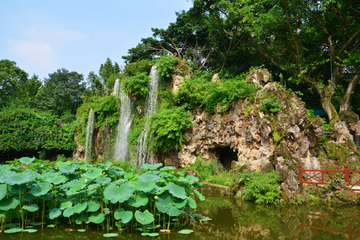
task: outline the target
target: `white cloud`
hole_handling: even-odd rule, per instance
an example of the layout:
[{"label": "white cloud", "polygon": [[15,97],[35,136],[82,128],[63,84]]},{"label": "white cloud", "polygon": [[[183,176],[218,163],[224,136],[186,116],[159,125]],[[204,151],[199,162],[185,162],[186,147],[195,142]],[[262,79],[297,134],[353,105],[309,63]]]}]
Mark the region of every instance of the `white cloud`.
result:
[{"label": "white cloud", "polygon": [[27,37],[29,37],[35,40],[50,41],[62,41],[60,42],[69,41],[78,41],[83,40],[85,39],[84,35],[77,31],[69,29],[47,29],[35,27],[31,28],[25,28],[24,31],[26,33]]},{"label": "white cloud", "polygon": [[34,41],[19,41],[12,44],[12,50],[15,54],[19,55],[29,61],[33,64],[39,67],[44,68],[54,68],[55,66],[55,58],[57,54],[56,53],[52,46],[46,43]]}]

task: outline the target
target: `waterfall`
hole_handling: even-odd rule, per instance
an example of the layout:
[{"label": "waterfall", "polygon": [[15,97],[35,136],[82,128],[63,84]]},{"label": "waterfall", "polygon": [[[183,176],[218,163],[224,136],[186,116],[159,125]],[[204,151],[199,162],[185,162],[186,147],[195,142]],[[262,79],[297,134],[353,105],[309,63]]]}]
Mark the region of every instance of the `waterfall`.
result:
[{"label": "waterfall", "polygon": [[[148,145],[146,144],[148,135],[149,127],[149,121],[152,114],[156,113],[157,105],[157,95],[159,84],[159,79],[155,65],[151,69],[150,76],[151,78],[148,85],[149,91],[145,103],[145,119],[144,128],[139,137],[137,144],[137,154],[138,166],[144,163],[149,163],[154,164],[154,157],[148,149],[151,142],[150,140]],[[149,136],[149,137],[151,141],[151,136]]]},{"label": "waterfall", "polygon": [[121,103],[120,110],[120,114],[117,128],[117,132],[115,145],[114,156],[114,160],[123,160],[127,157],[128,153],[128,139],[131,127],[132,122],[134,118],[134,114],[132,112],[132,102],[129,98],[124,92],[119,90],[119,81],[118,79],[115,81],[113,95],[119,97]]},{"label": "waterfall", "polygon": [[86,138],[85,153],[85,161],[90,162],[91,158],[92,148],[92,142],[94,127],[94,114],[92,109],[90,109],[88,118],[86,134]]}]

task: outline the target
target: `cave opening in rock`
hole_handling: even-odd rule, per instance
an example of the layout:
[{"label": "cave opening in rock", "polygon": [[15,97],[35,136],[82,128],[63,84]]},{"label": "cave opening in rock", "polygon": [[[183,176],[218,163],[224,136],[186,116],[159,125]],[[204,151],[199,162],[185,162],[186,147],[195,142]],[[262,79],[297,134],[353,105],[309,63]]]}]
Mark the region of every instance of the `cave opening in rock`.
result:
[{"label": "cave opening in rock", "polygon": [[219,161],[223,166],[224,168],[228,170],[231,169],[231,165],[232,161],[238,161],[237,152],[235,152],[228,146],[226,147],[220,148]]}]

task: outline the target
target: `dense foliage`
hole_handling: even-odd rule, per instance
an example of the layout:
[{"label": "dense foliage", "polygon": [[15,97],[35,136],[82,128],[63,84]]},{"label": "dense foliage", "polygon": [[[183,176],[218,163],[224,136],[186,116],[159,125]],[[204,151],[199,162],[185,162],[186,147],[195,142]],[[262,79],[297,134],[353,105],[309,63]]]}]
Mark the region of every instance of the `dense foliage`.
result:
[{"label": "dense foliage", "polygon": [[141,72],[143,73],[139,73],[134,76],[124,79],[124,89],[126,93],[132,96],[139,96],[144,97],[147,95],[148,91],[148,83],[150,79],[150,77],[146,74],[148,73]]},{"label": "dense foliage", "polygon": [[18,108],[14,109],[8,108],[3,108],[0,112],[0,151],[6,151],[43,150],[58,149],[71,150],[75,150],[75,144],[73,138],[75,128],[73,124],[64,123],[55,115],[49,112],[35,112],[34,110],[27,108]]},{"label": "dense foliage", "polygon": [[8,227],[7,223],[19,221],[20,228],[16,232],[27,231],[29,221],[46,223],[52,221],[76,224],[81,228],[87,228],[92,225],[101,224],[106,229],[117,227],[131,232],[138,228],[145,232],[155,229],[162,225],[170,229],[170,224],[174,219],[178,224],[172,226],[172,230],[178,230],[185,225],[179,222],[196,217],[189,210],[198,206],[193,198],[205,199],[195,188],[199,186],[197,177],[185,176],[181,172],[177,172],[171,167],[160,168],[162,164],[151,165],[143,164],[141,173],[126,172],[120,167],[114,166],[110,163],[93,165],[75,162],[57,162],[55,167],[45,165],[40,161],[27,157],[11,162],[14,165],[0,165],[0,207],[1,231]]},{"label": "dense foliage", "polygon": [[190,110],[196,107],[204,107],[206,111],[212,112],[219,106],[223,110],[227,110],[227,105],[231,103],[235,100],[242,97],[250,97],[259,89],[253,84],[246,83],[243,75],[238,76],[237,78],[223,79],[220,83],[212,82],[211,79],[211,74],[206,73],[201,75],[201,72],[194,74],[194,78],[190,79],[186,79],[180,87],[178,92],[175,96],[175,100],[177,104],[183,106],[187,109]]},{"label": "dense foliage", "polygon": [[171,56],[170,56],[165,55],[158,59],[157,58],[155,65],[158,73],[160,77],[167,78],[169,78],[174,74],[175,70],[175,64],[178,63],[179,59]]},{"label": "dense foliage", "polygon": [[166,109],[161,109],[156,113],[151,116],[150,125],[150,134],[153,138],[151,142],[151,149],[155,152],[162,152],[167,153],[173,150],[179,150],[184,138],[183,134],[184,130],[189,129],[192,125],[192,119],[187,111],[180,107],[173,107]]}]

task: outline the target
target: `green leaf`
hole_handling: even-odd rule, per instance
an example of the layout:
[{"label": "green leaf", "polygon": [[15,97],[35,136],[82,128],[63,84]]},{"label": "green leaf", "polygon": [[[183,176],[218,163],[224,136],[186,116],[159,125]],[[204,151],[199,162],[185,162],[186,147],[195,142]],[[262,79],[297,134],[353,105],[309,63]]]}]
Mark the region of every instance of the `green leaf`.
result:
[{"label": "green leaf", "polygon": [[174,167],[172,166],[168,166],[161,168],[160,171],[165,172],[170,172],[174,170]]},{"label": "green leaf", "polygon": [[197,206],[196,202],[193,198],[189,197],[187,199],[190,207],[194,209],[198,208],[197,207]]},{"label": "green leaf", "polygon": [[195,194],[200,200],[200,201],[204,201],[205,199],[205,198],[201,193],[194,189],[193,191]]},{"label": "green leaf", "polygon": [[173,204],[176,208],[180,209],[184,208],[185,204],[186,205],[188,201],[187,199],[180,199],[174,198],[173,200]]},{"label": "green leaf", "polygon": [[141,206],[145,206],[148,202],[148,198],[145,194],[141,193],[135,196],[135,199],[133,198],[128,199],[127,202],[133,207],[137,208]]},{"label": "green leaf", "polygon": [[96,212],[100,207],[100,203],[98,201],[94,200],[88,200],[86,201],[87,207],[86,213],[87,212]]},{"label": "green leaf", "polygon": [[152,214],[147,210],[146,210],[143,212],[142,212],[138,210],[135,213],[135,217],[137,221],[143,225],[145,225],[149,224],[154,221],[154,219],[153,214]]},{"label": "green leaf", "polygon": [[84,229],[79,229],[76,231],[81,232],[86,232],[86,230]]},{"label": "green leaf", "polygon": [[178,232],[178,233],[183,234],[189,234],[193,232],[193,230],[189,229],[183,229]]},{"label": "green leaf", "polygon": [[122,223],[126,224],[126,223],[130,222],[133,217],[133,212],[131,211],[127,211],[122,208],[120,208],[116,210],[114,214],[114,218],[117,220],[121,220],[122,222]]},{"label": "green leaf", "polygon": [[89,171],[83,174],[82,173],[82,178],[86,179],[91,180],[95,179],[101,176],[103,170],[102,169],[94,168]]},{"label": "green leaf", "polygon": [[46,194],[53,188],[52,184],[51,184],[47,182],[38,182],[31,190],[31,194],[37,197],[42,196]]},{"label": "green leaf", "polygon": [[152,237],[159,236],[159,233],[143,233],[140,235],[144,236],[148,236]]},{"label": "green leaf", "polygon": [[61,204],[59,209],[62,210],[63,210],[72,206],[72,202],[71,201],[67,201],[62,203]]},{"label": "green leaf", "polygon": [[102,223],[105,219],[105,214],[98,212],[94,213],[92,213],[89,218],[89,221],[93,223],[98,224]]},{"label": "green leaf", "polygon": [[37,231],[37,229],[24,229],[23,232],[32,233],[38,232]]},{"label": "green leaf", "polygon": [[7,184],[12,185],[20,185],[24,183],[27,183],[33,180],[33,176],[31,172],[22,172],[18,173],[13,173],[5,177],[4,180]]},{"label": "green leaf", "polygon": [[15,233],[22,232],[22,229],[18,228],[12,228],[14,229],[9,229],[4,231],[4,233]]},{"label": "green leaf", "polygon": [[117,237],[118,235],[118,233],[107,233],[102,235],[105,237]]},{"label": "green leaf", "polygon": [[86,203],[81,204],[83,203],[78,203],[78,204],[72,207],[74,213],[80,213],[84,211],[87,207],[87,203],[85,202]]},{"label": "green leaf", "polygon": [[49,213],[49,219],[51,219],[51,220],[56,218],[60,216],[61,215],[61,211],[57,208],[54,208],[50,210]]},{"label": "green leaf", "polygon": [[59,166],[59,171],[60,171],[67,174],[74,173],[75,171],[78,167],[79,166],[75,164],[73,165],[67,165]]},{"label": "green leaf", "polygon": [[67,177],[64,176],[57,172],[53,173],[54,172],[48,172],[44,174],[44,176],[46,180],[47,181],[54,184],[54,185],[58,185],[63,183],[67,181]]},{"label": "green leaf", "polygon": [[7,194],[7,184],[1,184],[0,187],[0,202]]},{"label": "green leaf", "polygon": [[34,204],[30,204],[32,205],[26,205],[21,208],[30,212],[34,212],[38,210],[39,209],[38,205]]},{"label": "green leaf", "polygon": [[186,199],[187,197],[187,195],[184,188],[172,182],[171,181],[168,185],[169,189],[169,192],[175,197],[182,199]]},{"label": "green leaf", "polygon": [[123,203],[123,202],[128,200],[133,194],[133,191],[132,186],[126,183],[118,187],[115,185],[111,185],[105,189],[104,193],[104,197],[114,204],[118,202]]},{"label": "green leaf", "polygon": [[145,181],[141,179],[138,179],[136,182],[136,190],[139,191],[143,191],[144,193],[148,193],[150,192],[157,187],[157,186],[154,181]]},{"label": "green leaf", "polygon": [[0,201],[0,210],[7,211],[9,211],[11,209],[15,209],[19,204],[19,200],[13,197],[8,197],[10,198],[5,198]]},{"label": "green leaf", "polygon": [[153,165],[149,164],[142,164],[142,168],[145,170],[155,170],[162,166],[164,164],[160,163],[158,163]]},{"label": "green leaf", "polygon": [[19,162],[25,164],[29,164],[35,160],[35,157],[31,158],[27,157],[23,157],[19,159]]},{"label": "green leaf", "polygon": [[72,216],[74,213],[73,208],[70,206],[63,211],[63,216],[68,218]]},{"label": "green leaf", "polygon": [[159,211],[163,213],[167,213],[169,209],[172,205],[172,198],[170,194],[166,192],[158,196],[158,198],[156,200],[156,207]]}]

